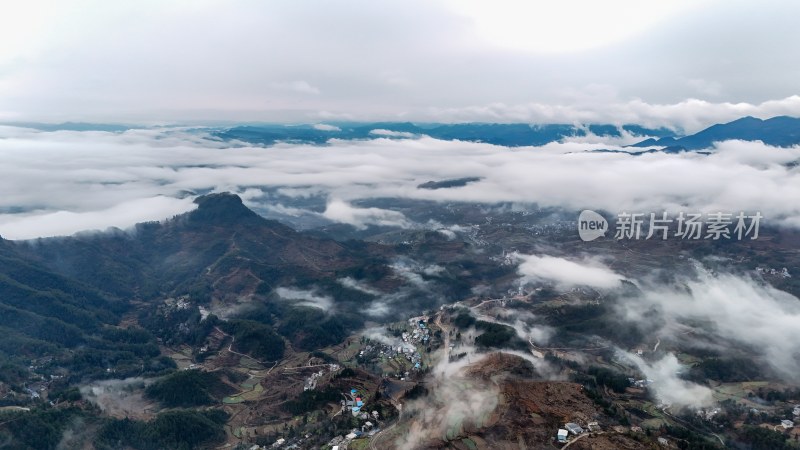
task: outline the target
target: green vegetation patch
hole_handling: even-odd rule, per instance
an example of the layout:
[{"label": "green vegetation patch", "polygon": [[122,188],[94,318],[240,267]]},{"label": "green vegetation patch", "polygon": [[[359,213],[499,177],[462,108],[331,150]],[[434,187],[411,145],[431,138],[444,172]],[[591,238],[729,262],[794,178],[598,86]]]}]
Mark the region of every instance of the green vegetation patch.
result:
[{"label": "green vegetation patch", "polygon": [[482,321],[478,321],[474,323],[476,328],[484,332],[475,338],[476,345],[487,348],[512,348],[523,349],[527,348],[527,344],[519,338],[514,328],[507,325],[492,322]]},{"label": "green vegetation patch", "polygon": [[466,438],[461,440],[461,442],[465,445],[471,450],[477,450],[477,444],[472,440],[468,438]]},{"label": "green vegetation patch", "polygon": [[95,440],[95,445],[98,450],[109,450],[123,448],[132,448],[138,450],[159,450],[163,449],[186,450],[193,449],[199,446],[222,442],[225,437],[223,426],[228,417],[223,411],[212,410],[204,412],[188,411],[172,411],[159,414],[155,419],[149,422],[143,422],[127,419],[113,419],[107,422],[99,431]]},{"label": "green vegetation patch", "polygon": [[222,325],[224,330],[235,337],[234,350],[247,354],[259,360],[277,361],[283,357],[285,349],[285,344],[282,338],[274,332],[271,327],[258,322],[247,320],[233,320]]},{"label": "green vegetation patch", "polygon": [[8,412],[0,414],[0,421],[10,433],[13,438],[14,443],[7,448],[4,444],[3,448],[36,449],[48,450],[57,448],[65,429],[78,417],[83,414],[78,408],[62,408],[60,409],[39,409],[28,412]]},{"label": "green vegetation patch", "polygon": [[341,391],[329,386],[324,390],[309,390],[302,393],[294,400],[289,401],[284,404],[284,409],[294,415],[301,415],[319,408],[329,403],[338,402],[343,398]]},{"label": "green vegetation patch", "polygon": [[147,397],[158,401],[166,407],[187,407],[214,404],[219,399],[236,391],[222,381],[217,373],[194,370],[184,370],[169,375],[146,388],[145,393]]}]

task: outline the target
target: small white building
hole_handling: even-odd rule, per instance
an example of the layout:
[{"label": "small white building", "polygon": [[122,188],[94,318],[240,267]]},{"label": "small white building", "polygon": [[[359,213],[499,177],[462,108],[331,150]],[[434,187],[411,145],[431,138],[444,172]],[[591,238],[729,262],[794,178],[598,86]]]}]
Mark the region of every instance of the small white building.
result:
[{"label": "small white building", "polygon": [[782,420],[781,422],[781,426],[785,429],[789,429],[794,427],[794,422],[790,420]]},{"label": "small white building", "polygon": [[563,443],[567,441],[567,439],[569,432],[565,429],[559,429],[557,433],[557,439],[559,443]]}]

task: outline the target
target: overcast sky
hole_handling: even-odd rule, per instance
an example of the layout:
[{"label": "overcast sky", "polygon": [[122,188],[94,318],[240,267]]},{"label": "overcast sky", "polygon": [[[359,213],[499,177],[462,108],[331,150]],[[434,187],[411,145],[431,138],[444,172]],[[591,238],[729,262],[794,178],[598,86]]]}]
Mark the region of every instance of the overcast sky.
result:
[{"label": "overcast sky", "polygon": [[642,122],[694,128],[748,114],[764,117],[780,114],[800,115],[800,62],[795,48],[800,39],[800,1],[681,0],[648,3],[639,0],[483,1],[476,0],[328,1],[258,1],[204,0],[115,2],[86,0],[60,1],[5,1],[0,19],[0,121],[82,121],[144,123],[227,121],[319,122],[337,120],[496,121],[550,122]]}]

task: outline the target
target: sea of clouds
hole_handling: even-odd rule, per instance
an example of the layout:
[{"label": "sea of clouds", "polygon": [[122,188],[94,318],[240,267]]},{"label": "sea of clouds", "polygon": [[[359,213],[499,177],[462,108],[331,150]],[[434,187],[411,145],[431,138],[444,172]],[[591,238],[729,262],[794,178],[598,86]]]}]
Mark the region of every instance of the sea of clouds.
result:
[{"label": "sea of clouds", "polygon": [[[310,215],[363,228],[372,224],[411,227],[415,224],[398,211],[355,205],[358,200],[393,197],[439,201],[516,202],[573,209],[648,212],[672,211],[713,212],[760,211],[771,225],[800,226],[800,203],[787,200],[800,197],[800,170],[794,162],[800,160],[800,147],[776,148],[757,142],[729,141],[716,144],[709,155],[694,153],[671,154],[658,152],[634,156],[618,145],[600,142],[567,141],[536,147],[508,148],[489,144],[439,140],[423,136],[410,139],[381,138],[354,141],[332,140],[326,145],[283,144],[267,147],[221,141],[202,129],[166,128],[134,129],[118,133],[91,131],[40,131],[16,127],[0,127],[0,193],[0,235],[8,239],[24,239],[119,227],[123,229],[141,221],[160,220],[195,208],[192,199],[198,193],[228,191],[239,193],[248,205]],[[417,188],[420,182],[478,176],[480,180],[458,188],[431,190]],[[327,206],[323,212],[302,210],[284,199],[312,195],[327,197]],[[282,202],[271,200],[265,191],[278,189]],[[605,149],[621,151],[613,153],[595,151]]]}]

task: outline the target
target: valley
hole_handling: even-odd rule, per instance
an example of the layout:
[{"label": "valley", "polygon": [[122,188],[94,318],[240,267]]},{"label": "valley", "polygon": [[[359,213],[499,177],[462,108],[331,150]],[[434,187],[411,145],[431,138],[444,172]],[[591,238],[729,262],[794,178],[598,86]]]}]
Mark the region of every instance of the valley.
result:
[{"label": "valley", "polygon": [[[447,205],[449,211],[460,211],[456,239],[434,231],[385,230],[360,242],[325,238],[317,232],[299,232],[256,216],[229,193],[199,198],[196,211],[160,224],[141,224],[133,235],[103,234],[15,243],[4,241],[6,257],[26,262],[10,273],[40,289],[51,280],[74,280],[74,289],[57,295],[81,295],[120,306],[93,329],[83,326],[72,342],[31,333],[26,327],[13,332],[40,346],[20,351],[2,367],[6,400],[8,416],[19,419],[64,414],[63,430],[76,420],[92,424],[81,442],[99,447],[122,445],[133,435],[161,446],[170,435],[148,438],[149,424],[169,420],[212,429],[199,444],[230,448],[381,448],[649,448],[662,440],[691,448],[710,448],[755,430],[778,430],[798,400],[800,389],[773,364],[736,343],[736,337],[659,310],[643,311],[647,321],[620,318],[620,308],[643,295],[642,276],[666,268],[670,275],[659,283],[677,283],[685,274],[696,279],[698,261],[713,271],[745,271],[793,292],[794,280],[762,267],[797,267],[797,252],[778,244],[799,239],[794,232],[766,229],[765,238],[747,245],[672,241],[575,241],[568,219],[559,225],[558,215],[497,210],[491,222],[478,215],[470,222],[470,205]],[[526,255],[546,245],[552,255],[601,254],[624,279],[615,287],[565,287],[542,280],[520,281]],[[72,308],[69,315],[28,308],[21,311],[33,320],[51,320],[67,331],[93,310]],[[99,249],[134,270],[115,272],[113,263],[98,265]],[[556,432],[570,422],[585,431],[559,443]],[[670,389],[709,397],[701,406]],[[86,357],[102,362],[87,373]],[[671,363],[689,372],[663,372]],[[703,260],[710,244],[717,259]],[[406,203],[406,214],[414,215],[415,203]],[[752,358],[762,361],[756,367],[743,362]]]}]

